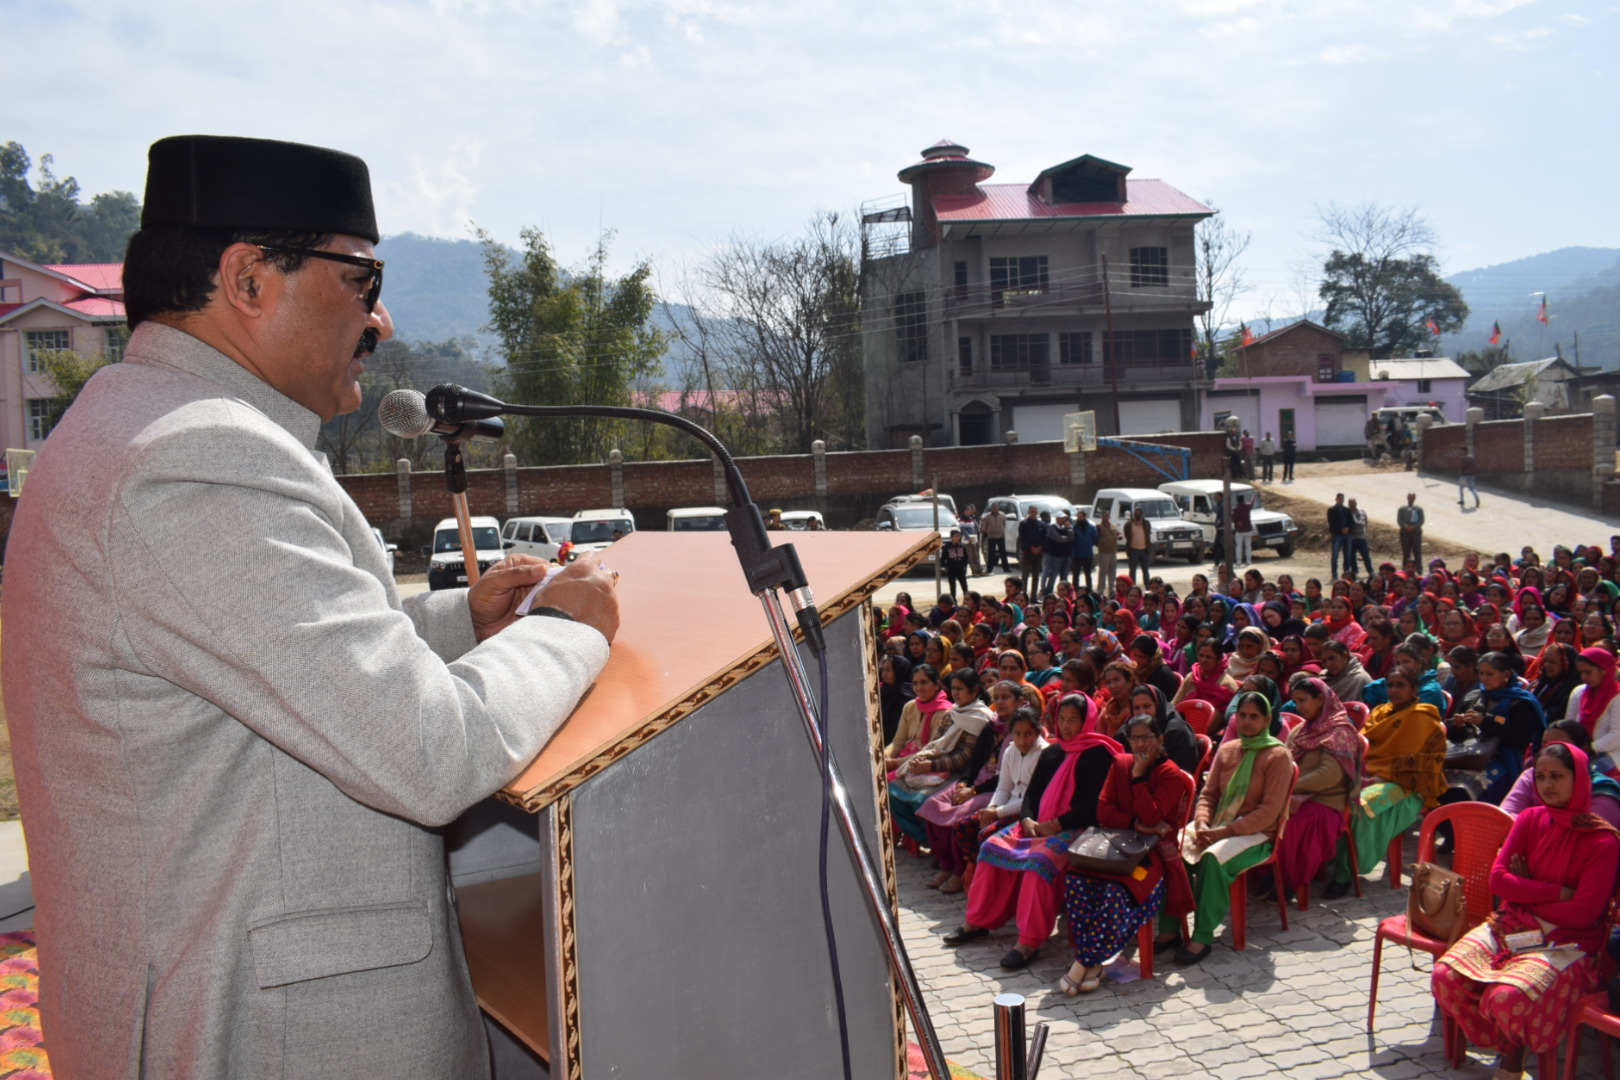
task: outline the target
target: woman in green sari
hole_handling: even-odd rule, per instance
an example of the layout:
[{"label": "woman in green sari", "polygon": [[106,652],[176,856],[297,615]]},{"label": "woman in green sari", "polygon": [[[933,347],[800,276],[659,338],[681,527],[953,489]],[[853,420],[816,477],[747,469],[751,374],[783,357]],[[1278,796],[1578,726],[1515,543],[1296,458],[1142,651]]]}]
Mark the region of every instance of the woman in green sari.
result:
[{"label": "woman in green sari", "polygon": [[1193,826],[1184,834],[1183,857],[1193,868],[1195,907],[1192,940],[1175,954],[1175,963],[1185,966],[1201,962],[1210,953],[1217,927],[1229,911],[1231,884],[1242,871],[1268,858],[1285,815],[1295,771],[1292,756],[1282,742],[1269,734],[1273,708],[1263,695],[1250,691],[1238,694],[1233,719],[1239,737],[1222,745],[1216,754],[1197,804]]}]

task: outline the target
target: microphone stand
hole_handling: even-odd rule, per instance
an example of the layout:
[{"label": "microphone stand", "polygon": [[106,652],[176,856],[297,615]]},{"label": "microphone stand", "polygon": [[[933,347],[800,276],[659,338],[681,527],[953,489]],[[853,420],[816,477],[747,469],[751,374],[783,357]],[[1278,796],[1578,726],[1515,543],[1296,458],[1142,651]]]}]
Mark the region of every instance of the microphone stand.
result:
[{"label": "microphone stand", "polygon": [[683,430],[705,444],[722,461],[733,506],[724,517],[750,590],[759,597],[819,770],[825,760],[831,807],[871,914],[878,928],[932,1080],[949,1080],[950,1072],[883,885],[879,867],[864,837],[838,766],[826,744],[826,726],[781,601],[784,590],[795,606],[798,625],[812,651],[820,657],[826,650],[825,635],[802,565],[792,544],[772,545],[762,517],[731,454],[710,431],[676,413],[617,406],[533,406],[509,404],[455,385],[438,386],[426,396],[428,413],[443,422],[459,424],[506,414],[540,417],[595,416],[660,423]]},{"label": "microphone stand", "polygon": [[463,445],[472,439],[474,425],[468,423],[454,434],[441,436],[445,444],[445,475],[454,514],[457,522],[468,588],[477,583],[480,575],[476,548],[471,527],[467,491],[468,484],[463,452]]}]

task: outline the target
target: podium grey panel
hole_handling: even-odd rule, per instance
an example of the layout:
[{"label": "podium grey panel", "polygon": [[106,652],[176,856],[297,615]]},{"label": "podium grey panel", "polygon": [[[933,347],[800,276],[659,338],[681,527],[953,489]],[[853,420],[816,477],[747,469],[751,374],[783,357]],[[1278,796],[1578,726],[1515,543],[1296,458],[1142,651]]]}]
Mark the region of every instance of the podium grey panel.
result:
[{"label": "podium grey panel", "polygon": [[[817,885],[820,775],[780,663],[771,663],[572,792],[581,1064],[584,1078],[693,1076],[825,1079],[840,1074],[837,1023]],[[892,991],[881,942],[834,821],[827,864],[856,1077],[890,1077],[896,1070],[896,1036]],[[831,740],[869,845],[878,852],[862,618],[856,609],[829,626]]]}]

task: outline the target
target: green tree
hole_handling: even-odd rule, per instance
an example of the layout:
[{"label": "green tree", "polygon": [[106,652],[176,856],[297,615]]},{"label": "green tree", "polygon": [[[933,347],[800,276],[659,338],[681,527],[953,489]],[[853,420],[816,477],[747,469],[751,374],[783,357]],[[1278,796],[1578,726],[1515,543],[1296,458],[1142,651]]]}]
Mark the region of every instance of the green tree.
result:
[{"label": "green tree", "polygon": [[1431,227],[1414,209],[1388,208],[1368,203],[1353,207],[1330,206],[1321,212],[1322,238],[1333,247],[1324,264],[1320,295],[1325,304],[1324,325],[1348,335],[1350,347],[1371,349],[1374,358],[1382,359],[1417,350],[1434,337],[1426,324],[1432,320],[1442,334],[1461,329],[1470,311],[1460,292],[1440,277],[1437,259],[1426,249],[1435,243]]},{"label": "green tree", "polygon": [[71,350],[37,350],[32,353],[40,362],[44,372],[58,389],[58,395],[51,404],[50,425],[54,427],[94,374],[111,362],[104,354],[85,356]]},{"label": "green tree", "polygon": [[23,145],[13,141],[0,146],[0,249],[39,263],[85,263],[121,261],[128,239],[139,226],[140,203],[132,193],[117,191],[94,196],[88,205],[81,204],[79,183],[71,176],[58,179],[52,170],[53,156],[44,154],[39,163],[36,182],[30,184],[29,175],[34,166]]},{"label": "green tree", "polygon": [[[479,229],[489,280],[491,328],[499,337],[507,367],[498,380],[501,391],[512,400],[541,405],[588,404],[631,405],[636,382],[656,370],[666,345],[665,336],[648,324],[658,299],[649,283],[651,268],[644,260],[621,278],[607,275],[608,236],[604,236],[583,267],[568,272],[559,265],[543,233],[532,227],[521,231],[522,250],[517,260],[488,233]],[[628,424],[595,417],[515,419],[509,422],[509,440],[520,460],[530,464],[569,464],[598,462],[629,436]]]}]

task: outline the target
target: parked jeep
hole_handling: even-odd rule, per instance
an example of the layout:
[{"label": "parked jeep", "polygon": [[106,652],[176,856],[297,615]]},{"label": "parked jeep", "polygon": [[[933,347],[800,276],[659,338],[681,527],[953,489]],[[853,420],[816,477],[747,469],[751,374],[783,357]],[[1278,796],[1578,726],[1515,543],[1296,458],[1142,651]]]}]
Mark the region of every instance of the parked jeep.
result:
[{"label": "parked jeep", "polygon": [[1138,507],[1151,528],[1153,558],[1160,559],[1173,556],[1182,557],[1193,563],[1202,562],[1207,544],[1202,530],[1196,525],[1182,519],[1178,506],[1172,498],[1155,489],[1117,488],[1098,490],[1087,513],[1093,525],[1099,523],[1103,512],[1109,512],[1115,529],[1123,544],[1123,525]]},{"label": "parked jeep", "polygon": [[[1251,523],[1255,533],[1253,549],[1271,548],[1282,558],[1292,557],[1297,539],[1304,531],[1288,514],[1263,510],[1261,493],[1249,484],[1233,482],[1231,486],[1231,496],[1234,501],[1248,502],[1251,506]],[[1214,546],[1218,532],[1214,496],[1223,490],[1222,480],[1203,479],[1160,484],[1159,490],[1173,498],[1180,508],[1182,517],[1201,526],[1206,545]]]}]

